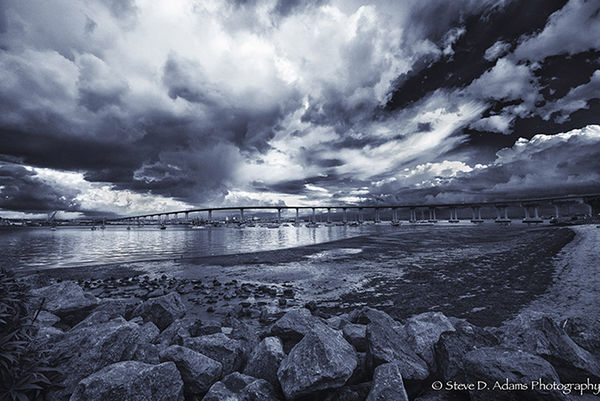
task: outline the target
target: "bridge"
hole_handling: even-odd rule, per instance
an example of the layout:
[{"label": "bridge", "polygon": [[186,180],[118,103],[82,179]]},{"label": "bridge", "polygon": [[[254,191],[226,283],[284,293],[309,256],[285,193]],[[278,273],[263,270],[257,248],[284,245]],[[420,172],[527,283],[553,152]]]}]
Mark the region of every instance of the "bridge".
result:
[{"label": "bridge", "polygon": [[[544,221],[540,213],[540,207],[554,207],[553,219],[561,219],[561,209],[572,204],[584,205],[586,209],[585,215],[597,217],[600,212],[600,194],[586,194],[506,200],[462,203],[369,205],[327,205],[293,206],[286,205],[254,206],[208,207],[147,214],[107,219],[103,219],[102,223],[110,222],[119,224],[138,225],[153,223],[162,225],[175,223],[180,224],[191,224],[190,215],[195,214],[203,214],[202,221],[211,224],[218,224],[219,220],[213,219],[213,212],[236,212],[235,221],[239,224],[249,223],[247,211],[272,211],[277,212],[276,224],[282,224],[282,211],[295,211],[294,223],[300,224],[300,211],[309,211],[309,224],[316,224],[317,211],[326,212],[326,223],[332,223],[332,211],[342,212],[341,224],[363,223],[365,219],[365,212],[370,211],[374,222],[380,224],[382,211],[387,211],[390,215],[391,224],[400,224],[399,211],[409,211],[408,221],[412,223],[423,222],[434,223],[438,221],[438,211],[446,209],[449,213],[449,223],[456,223],[460,222],[459,211],[467,209],[471,211],[470,221],[474,223],[480,223],[484,221],[481,212],[482,208],[494,208],[496,212],[495,222],[508,224],[512,221],[508,212],[509,207],[518,207],[523,210],[523,223],[540,223]],[[349,211],[355,211],[355,219],[350,223],[348,216]]]}]

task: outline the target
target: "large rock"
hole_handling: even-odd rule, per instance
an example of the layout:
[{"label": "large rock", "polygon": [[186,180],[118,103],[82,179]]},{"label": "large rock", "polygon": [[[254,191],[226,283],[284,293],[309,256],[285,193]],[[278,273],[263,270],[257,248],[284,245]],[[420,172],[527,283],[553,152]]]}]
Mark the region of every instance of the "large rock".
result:
[{"label": "large rock", "polygon": [[100,311],[108,313],[113,318],[119,316],[129,319],[136,307],[140,305],[141,301],[136,298],[107,298],[100,300],[98,306],[94,310],[94,312]]},{"label": "large rock", "polygon": [[277,401],[279,400],[271,384],[264,380],[234,372],[213,385],[202,400],[205,401]]},{"label": "large rock", "polygon": [[85,327],[67,332],[55,341],[48,344],[52,347],[49,352],[50,358],[61,360],[60,364],[65,372],[60,383],[64,388],[52,392],[50,399],[63,399],[66,394],[70,394],[79,381],[106,366],[133,357],[132,353],[139,342],[141,328],[136,324],[129,322],[119,317],[108,322],[92,326]]},{"label": "large rock", "polygon": [[269,334],[281,338],[284,345],[284,351],[288,352],[295,345],[310,331],[317,325],[326,325],[321,319],[314,317],[308,309],[302,308],[298,308],[289,311],[272,325]]},{"label": "large rock", "polygon": [[434,345],[437,343],[442,333],[456,330],[450,321],[443,313],[437,312],[426,312],[407,319],[403,327],[407,342],[416,353],[419,356],[427,363],[431,371],[435,371]]},{"label": "large rock", "polygon": [[218,362],[202,354],[185,347],[174,345],[164,350],[160,353],[160,362],[171,361],[175,363],[182,377],[185,387],[186,394],[194,395],[203,394],[207,392],[211,385],[218,381],[222,373],[222,365]]},{"label": "large rock", "polygon": [[155,341],[155,343],[160,344],[164,346],[175,345],[183,345],[184,338],[189,338],[190,336],[186,321],[179,319],[172,323],[165,329],[161,332]]},{"label": "large rock", "polygon": [[384,363],[397,363],[403,378],[407,380],[423,380],[429,376],[429,372],[427,364],[424,360],[415,353],[411,345],[407,342],[405,334],[402,327],[388,315],[383,312],[368,308],[365,308],[366,313],[363,314],[363,318],[368,322],[367,329],[368,355],[374,367]]},{"label": "large rock", "polygon": [[542,358],[526,352],[517,351],[498,348],[481,348],[469,352],[465,357],[465,379],[467,383],[486,383],[488,387],[484,389],[477,389],[469,390],[471,401],[517,401],[526,399],[530,401],[545,400],[566,400],[565,396],[561,391],[553,390],[543,390],[533,384],[540,381],[547,384],[560,383],[558,376],[552,366]]},{"label": "large rock", "polygon": [[38,314],[35,321],[34,320],[34,325],[42,327],[49,327],[53,326],[60,321],[60,318],[52,313],[43,310],[38,313]]},{"label": "large rock", "polygon": [[285,355],[281,341],[278,337],[265,337],[259,344],[252,353],[244,371],[244,374],[265,380],[276,386],[278,385],[277,371],[281,363],[286,355]]},{"label": "large rock", "polygon": [[373,382],[371,390],[368,395],[366,401],[386,401],[390,400],[399,401],[408,401],[408,396],[404,387],[401,374],[401,369],[397,363],[387,363],[378,366],[374,372]]},{"label": "large rock", "polygon": [[344,337],[348,342],[354,346],[357,351],[362,352],[366,352],[368,345],[366,334],[366,330],[367,326],[360,324],[348,323],[343,326],[342,330]]},{"label": "large rock", "polygon": [[291,351],[289,355],[283,361],[278,371],[278,378],[285,396],[290,399],[324,390],[343,386],[350,377],[357,365],[357,357],[354,349],[343,337],[340,333],[324,325],[316,325]]},{"label": "large rock", "polygon": [[244,351],[242,342],[228,337],[222,333],[213,334],[199,337],[192,337],[184,339],[184,345],[221,363],[223,370],[223,374],[228,374],[241,368],[244,362]]},{"label": "large rock", "polygon": [[169,362],[158,365],[150,365],[135,361],[126,361],[110,365],[82,380],[78,385],[69,401],[107,401],[116,400],[143,401],[183,401],[183,382],[174,363]]},{"label": "large rock", "polygon": [[178,293],[173,292],[166,295],[150,299],[144,302],[135,308],[131,316],[141,316],[146,321],[151,321],[161,330],[165,329],[177,319],[182,317],[185,315],[186,309]]},{"label": "large rock", "polygon": [[445,381],[452,381],[464,383],[464,358],[467,353],[475,349],[483,347],[491,347],[499,344],[498,338],[490,332],[473,325],[464,320],[455,320],[453,324],[455,331],[442,333],[438,341],[434,346],[436,363],[440,377]]},{"label": "large rock", "polygon": [[508,325],[503,329],[504,333],[503,340],[508,346],[520,349],[540,356],[552,364],[563,382],[578,383],[585,382],[588,378],[593,381],[600,382],[600,362],[589,352],[580,347],[568,336],[566,332],[547,316],[519,319]]},{"label": "large rock", "polygon": [[70,325],[74,324],[81,320],[98,304],[98,300],[92,295],[84,292],[82,288],[74,282],[70,281],[65,281],[51,285],[31,290],[31,295],[36,299],[35,303],[38,305],[43,302],[43,309],[60,317],[66,323]]}]

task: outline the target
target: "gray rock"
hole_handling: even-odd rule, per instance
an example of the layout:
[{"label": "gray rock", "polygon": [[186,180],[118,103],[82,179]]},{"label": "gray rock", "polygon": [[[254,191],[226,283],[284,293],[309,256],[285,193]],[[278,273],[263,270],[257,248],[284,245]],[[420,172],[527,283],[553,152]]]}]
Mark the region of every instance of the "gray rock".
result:
[{"label": "gray rock", "polygon": [[126,361],[110,365],[84,379],[79,383],[69,401],[103,401],[118,400],[141,401],[168,401],[172,400],[183,401],[183,381],[174,363],[169,362],[158,365],[150,365],[135,361]]},{"label": "gray rock", "polygon": [[252,353],[244,371],[244,374],[265,380],[278,387],[277,371],[286,354],[285,355],[281,341],[278,337],[265,337],[259,344]]},{"label": "gray rock", "polygon": [[403,378],[407,380],[423,380],[428,377],[429,373],[427,363],[415,353],[412,347],[407,341],[401,326],[385,313],[370,309],[366,315],[369,321],[367,328],[368,354],[372,362],[372,366],[377,366],[384,363],[398,363]]},{"label": "gray rock", "polygon": [[187,328],[187,323],[183,320],[178,319],[172,323],[165,329],[161,332],[154,342],[165,346],[174,345],[183,345],[184,338],[189,338],[190,334]]},{"label": "gray rock", "polygon": [[436,369],[434,354],[434,346],[438,341],[442,333],[447,332],[455,331],[454,327],[450,321],[443,313],[437,312],[426,312],[407,319],[403,327],[403,330],[406,336],[407,342],[416,353],[419,356],[426,362],[432,371]]},{"label": "gray rock", "polygon": [[94,312],[101,311],[110,314],[111,318],[114,318],[118,316],[121,316],[129,320],[135,308],[141,304],[141,301],[135,298],[107,298],[101,300],[98,305],[94,310]]},{"label": "gray rock", "polygon": [[404,387],[401,374],[401,369],[397,363],[387,363],[378,366],[374,372],[373,382],[371,390],[368,395],[366,401],[386,401],[390,400],[399,401],[408,401],[408,396]]},{"label": "gray rock", "polygon": [[600,381],[600,362],[589,352],[580,347],[568,336],[566,332],[547,316],[529,318],[525,318],[515,321],[503,328],[503,340],[508,346],[526,351],[542,357],[552,364],[563,382],[576,383],[585,382],[587,378],[593,381]]},{"label": "gray rock", "polygon": [[600,320],[596,319],[569,318],[560,324],[560,325],[574,342],[578,345],[591,353],[597,358],[600,358]]},{"label": "gray rock", "polygon": [[149,364],[159,364],[160,360],[159,356],[162,349],[164,349],[161,345],[145,343],[141,343],[143,344],[139,344],[135,347],[135,351],[132,358],[133,360],[143,362]]},{"label": "gray rock", "polygon": [[[532,383],[540,380],[546,384],[559,383],[560,381],[554,369],[547,361],[542,358],[526,352],[494,348],[481,348],[469,352],[465,357],[465,379],[467,383],[476,383],[480,381],[487,383],[489,387],[485,390],[469,390],[471,401],[517,401],[526,399],[531,401],[544,400],[566,400],[565,396],[561,391],[551,390],[542,391],[538,388],[534,389]],[[516,389],[508,385],[523,385],[522,389]],[[507,388],[501,388],[504,383]]]},{"label": "gray rock", "polygon": [[264,380],[234,372],[212,386],[202,400],[205,401],[278,401],[276,393],[271,384]]},{"label": "gray rock", "polygon": [[370,390],[371,383],[360,383],[360,384],[349,386],[345,386],[341,388],[334,390],[327,395],[324,401],[365,401],[366,398]]},{"label": "gray rock", "polygon": [[214,334],[198,337],[192,337],[184,339],[184,346],[192,349],[221,363],[223,370],[223,374],[228,374],[241,368],[244,362],[244,351],[242,343],[238,340],[232,339],[221,333]]},{"label": "gray rock", "polygon": [[348,323],[343,326],[342,330],[344,337],[350,344],[354,346],[357,351],[362,352],[366,352],[368,345],[366,335],[366,330],[367,326],[360,324]]},{"label": "gray rock", "polygon": [[485,347],[491,347],[499,344],[499,340],[492,333],[471,324],[464,320],[457,320],[453,322],[455,332],[443,332],[434,347],[435,359],[439,374],[444,381],[452,381],[464,383],[464,358],[466,354],[474,349]]},{"label": "gray rock", "polygon": [[71,330],[77,330],[84,327],[87,327],[102,323],[105,323],[119,316],[107,311],[97,311],[95,310],[91,313],[84,319],[74,326]]},{"label": "gray rock", "polygon": [[49,326],[40,326],[37,331],[34,339],[36,345],[40,346],[47,343],[51,342],[55,342],[64,336],[64,332],[57,328]]},{"label": "gray rock", "polygon": [[36,299],[37,305],[43,301],[43,309],[58,316],[68,324],[73,324],[81,320],[98,304],[98,300],[92,295],[84,292],[82,288],[72,281],[64,281],[52,285],[31,290],[32,297]]},{"label": "gray rock", "polygon": [[269,334],[281,338],[284,345],[284,351],[289,352],[290,349],[302,339],[304,335],[313,329],[316,325],[326,325],[318,318],[314,317],[308,309],[302,308],[298,308],[289,311],[272,325]]},{"label": "gray rock", "polygon": [[203,394],[207,392],[211,385],[218,381],[222,373],[222,365],[218,362],[202,354],[185,347],[174,345],[164,350],[160,353],[160,362],[171,361],[175,363],[180,373],[184,383],[186,394],[195,395]]},{"label": "gray rock", "polygon": [[278,370],[279,381],[286,397],[292,399],[297,397],[314,393],[322,390],[342,387],[351,376],[357,365],[357,359],[354,349],[343,337],[340,332],[334,330],[325,325],[317,325],[293,348]]},{"label": "gray rock", "polygon": [[135,308],[132,314],[134,316],[141,316],[146,321],[151,321],[161,330],[165,329],[177,319],[182,317],[185,315],[186,309],[179,295],[176,292],[172,292],[166,295],[150,299]]},{"label": "gray rock", "polygon": [[330,326],[332,328],[336,330],[340,330],[344,327],[343,326],[350,322],[347,314],[341,314],[343,315],[338,315],[330,317],[331,318],[326,319],[326,324]]},{"label": "gray rock", "polygon": [[53,326],[60,321],[60,318],[52,313],[43,310],[41,311],[40,311],[34,323],[35,325],[40,326],[50,327]]},{"label": "gray rock", "polygon": [[138,343],[140,327],[121,318],[117,318],[108,322],[67,332],[56,341],[50,343],[49,358],[66,358],[61,364],[64,370],[64,374],[60,383],[64,388],[53,392],[54,399],[60,399],[72,392],[75,386],[79,381],[104,367],[117,362],[131,358],[134,347]]}]

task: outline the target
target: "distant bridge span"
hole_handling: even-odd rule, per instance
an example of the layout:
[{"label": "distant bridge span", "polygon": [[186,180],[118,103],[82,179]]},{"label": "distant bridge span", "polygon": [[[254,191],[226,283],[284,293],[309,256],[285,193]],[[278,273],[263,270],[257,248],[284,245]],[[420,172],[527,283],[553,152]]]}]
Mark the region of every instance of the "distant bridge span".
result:
[{"label": "distant bridge span", "polygon": [[380,221],[378,213],[382,210],[392,210],[392,223],[398,222],[397,210],[410,210],[410,221],[417,221],[417,213],[419,209],[423,215],[425,209],[429,211],[429,221],[436,221],[436,209],[450,209],[450,222],[459,222],[458,210],[472,208],[472,222],[482,222],[481,207],[495,207],[497,211],[496,222],[509,222],[507,207],[512,206],[523,207],[525,216],[524,222],[541,222],[538,209],[539,205],[553,205],[555,209],[555,217],[559,217],[560,204],[569,203],[579,203],[587,205],[589,215],[597,215],[600,211],[600,193],[595,194],[573,195],[519,199],[510,199],[490,201],[451,203],[395,204],[363,205],[353,205],[343,204],[300,206],[288,205],[254,206],[250,205],[246,206],[208,207],[146,214],[115,218],[104,219],[105,222],[119,222],[138,223],[147,219],[168,220],[170,215],[177,219],[179,215],[184,216],[187,223],[190,213],[207,213],[208,221],[212,223],[212,213],[222,211],[240,211],[240,221],[245,221],[244,212],[250,210],[272,210],[278,212],[277,223],[281,222],[281,210],[296,210],[296,222],[299,222],[299,210],[312,210],[312,222],[315,222],[315,210],[327,210],[329,223],[331,219],[331,210],[342,210],[344,215],[343,221],[347,222],[347,210],[357,210],[359,213],[357,218],[360,223],[362,211],[367,210],[375,210],[375,222]]}]

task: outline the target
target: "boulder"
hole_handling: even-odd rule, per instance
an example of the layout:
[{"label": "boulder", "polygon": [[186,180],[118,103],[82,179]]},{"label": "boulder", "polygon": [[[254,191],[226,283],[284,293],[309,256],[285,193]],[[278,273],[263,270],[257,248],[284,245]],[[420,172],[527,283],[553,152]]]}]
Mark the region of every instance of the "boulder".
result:
[{"label": "boulder", "polygon": [[343,326],[342,330],[344,337],[350,344],[354,346],[357,351],[362,352],[366,352],[368,347],[366,335],[366,330],[367,326],[360,324],[348,323]]},{"label": "boulder", "polygon": [[106,366],[133,357],[132,353],[139,340],[140,327],[119,317],[108,322],[92,326],[85,327],[67,332],[58,339],[50,343],[49,357],[53,360],[62,360],[61,365],[64,371],[60,385],[65,388],[53,391],[51,399],[62,399],[66,394],[70,394],[79,381]]},{"label": "boulder", "polygon": [[132,357],[133,360],[143,362],[149,364],[159,364],[160,362],[159,354],[164,347],[160,345],[155,344],[143,343],[144,344],[139,344],[135,347],[135,351]]},{"label": "boulder", "polygon": [[427,363],[431,371],[435,371],[434,345],[438,342],[441,334],[445,332],[450,332],[455,330],[453,325],[447,317],[443,313],[437,312],[428,312],[413,316],[407,320],[403,326],[403,330],[407,342],[416,353],[419,356]]},{"label": "boulder", "polygon": [[365,401],[366,398],[370,390],[371,383],[361,383],[355,385],[347,386],[334,390],[327,395],[324,401]]},{"label": "boulder", "polygon": [[503,328],[503,340],[507,346],[523,350],[542,357],[552,364],[562,381],[572,383],[583,383],[588,378],[593,381],[600,382],[600,363],[593,355],[576,344],[561,327],[556,324],[549,316],[537,316],[532,318],[523,318],[515,321]]},{"label": "boulder", "polygon": [[84,292],[82,288],[74,282],[70,281],[64,281],[52,285],[31,290],[31,294],[37,304],[43,303],[43,309],[58,316],[67,324],[72,325],[83,319],[98,303],[98,300],[92,295]]},{"label": "boulder", "polygon": [[465,357],[465,382],[470,383],[485,382],[488,386],[485,390],[481,389],[468,390],[472,401],[517,401],[525,399],[530,401],[545,400],[565,400],[566,396],[561,391],[553,390],[544,390],[534,386],[534,382],[542,382],[547,384],[560,383],[559,379],[554,369],[547,361],[542,358],[526,352],[487,347],[470,351]]},{"label": "boulder", "polygon": [[340,332],[332,329],[325,325],[317,325],[293,348],[288,356],[284,359],[279,368],[277,375],[285,396],[290,399],[328,389],[342,387],[351,376],[357,365],[357,357],[354,349],[343,337]]},{"label": "boulder", "polygon": [[287,352],[302,339],[304,335],[313,329],[316,325],[326,325],[318,318],[314,317],[308,309],[302,308],[292,309],[286,313],[271,326],[269,333],[269,335],[279,337],[283,341],[284,347],[284,351]]},{"label": "boulder", "polygon": [[174,362],[182,377],[184,384],[186,394],[195,395],[200,395],[206,393],[213,383],[218,381],[221,376],[222,370],[222,365],[218,362],[202,354],[185,347],[174,345],[167,348],[160,353],[160,362],[170,361]]},{"label": "boulder", "polygon": [[374,372],[372,387],[367,397],[366,401],[386,401],[390,400],[399,401],[408,401],[408,397],[402,379],[400,366],[396,363],[385,363],[377,367]]},{"label": "boulder", "polygon": [[52,313],[43,310],[38,313],[38,314],[34,322],[35,325],[43,327],[49,327],[53,326],[60,321],[60,318]]},{"label": "boulder", "polygon": [[600,358],[600,322],[598,318],[594,319],[571,318],[564,320],[560,325],[574,342],[578,345],[591,353],[597,358]]},{"label": "boulder", "polygon": [[183,401],[183,381],[174,363],[169,362],[158,365],[150,365],[135,361],[126,361],[110,365],[80,381],[69,401],[102,401],[115,400],[148,401],[168,401],[172,400]]},{"label": "boulder", "polygon": [[455,331],[443,332],[434,347],[435,360],[438,372],[443,381],[452,381],[464,383],[464,356],[469,352],[475,349],[483,347],[490,347],[498,345],[499,341],[497,337],[491,333],[476,326],[472,325],[465,320],[455,320],[453,324]]},{"label": "boulder", "polygon": [[278,401],[279,399],[270,383],[262,379],[259,379],[238,373],[234,372],[212,386],[202,400],[209,401]]},{"label": "boulder", "polygon": [[101,310],[95,310],[86,317],[72,328],[72,330],[76,330],[85,327],[91,326],[102,323],[105,323],[119,316],[107,311]]},{"label": "boulder", "polygon": [[187,323],[183,320],[178,319],[172,323],[165,329],[161,332],[154,342],[165,346],[174,345],[183,345],[184,338],[189,338],[190,334],[187,328]]},{"label": "boulder", "polygon": [[144,302],[135,308],[132,314],[134,316],[141,316],[146,321],[152,321],[161,331],[165,329],[177,319],[182,317],[185,315],[186,309],[178,293],[172,292],[166,295],[150,299]]},{"label": "boulder", "polygon": [[277,387],[278,385],[277,371],[281,363],[286,355],[285,355],[281,341],[278,337],[265,337],[253,351],[245,368],[243,373],[247,375],[266,380]]},{"label": "boulder", "polygon": [[429,372],[427,363],[415,353],[410,344],[406,341],[406,337],[401,327],[390,317],[382,312],[377,311],[377,314],[370,312],[371,317],[367,327],[368,354],[373,367],[377,366],[384,363],[392,363],[397,362],[403,378],[407,380],[424,380],[429,376]]},{"label": "boulder", "polygon": [[221,333],[214,334],[198,337],[191,337],[184,339],[184,346],[207,356],[222,364],[223,374],[228,374],[241,368],[244,362],[244,351],[242,343],[238,340],[232,339]]},{"label": "boulder", "polygon": [[113,318],[119,316],[129,319],[131,316],[135,308],[141,304],[141,301],[135,298],[108,298],[100,300],[98,306],[94,310],[94,312],[100,311],[108,313]]}]

